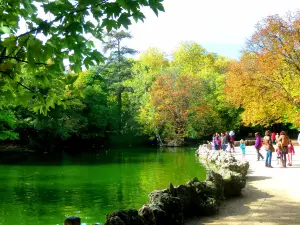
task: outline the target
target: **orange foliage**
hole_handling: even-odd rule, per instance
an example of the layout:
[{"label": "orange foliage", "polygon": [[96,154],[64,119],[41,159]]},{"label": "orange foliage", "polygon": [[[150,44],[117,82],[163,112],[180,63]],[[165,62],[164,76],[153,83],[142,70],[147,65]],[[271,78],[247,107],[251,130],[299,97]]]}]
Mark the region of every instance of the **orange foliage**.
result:
[{"label": "orange foliage", "polygon": [[268,125],[277,122],[288,122],[292,123],[296,126],[300,127],[299,119],[300,115],[300,16],[300,12],[293,14],[289,14],[286,18],[282,18],[277,15],[273,16],[267,18],[257,25],[257,29],[247,44],[247,50],[239,61],[235,61],[231,62],[227,75],[225,91],[227,99],[238,106],[242,106],[245,110],[242,116],[244,123],[249,124],[257,124]]},{"label": "orange foliage", "polygon": [[203,102],[201,91],[202,90],[201,86],[202,86],[200,78],[188,75],[181,75],[165,74],[158,77],[151,89],[151,105],[155,107],[156,110],[155,117],[156,122],[162,126],[168,123],[171,128],[175,133],[178,138],[183,138],[184,134],[188,121],[188,117],[192,114],[196,114],[200,116],[205,112],[205,105]]}]

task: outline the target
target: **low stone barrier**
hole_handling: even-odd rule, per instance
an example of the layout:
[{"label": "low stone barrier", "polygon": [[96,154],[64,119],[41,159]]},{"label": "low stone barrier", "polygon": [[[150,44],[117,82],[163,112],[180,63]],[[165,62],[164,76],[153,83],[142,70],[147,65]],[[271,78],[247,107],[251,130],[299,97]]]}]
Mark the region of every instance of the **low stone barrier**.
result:
[{"label": "low stone barrier", "polygon": [[206,216],[214,214],[218,211],[219,205],[221,201],[227,198],[241,194],[241,190],[245,187],[246,181],[246,177],[249,166],[248,162],[243,162],[236,160],[234,156],[229,153],[218,151],[209,151],[206,146],[200,146],[196,152],[200,161],[206,165],[207,169],[207,176],[206,181],[199,181],[196,177],[186,184],[180,185],[175,187],[170,183],[167,189],[153,191],[149,195],[150,200],[148,204],[143,205],[139,210],[133,209],[116,211],[108,215],[106,219],[105,225],[183,225],[186,218],[197,216]]},{"label": "low stone barrier", "polygon": [[184,219],[194,216],[205,216],[214,214],[218,211],[219,199],[221,199],[218,193],[219,192],[217,186],[212,182],[204,182],[200,181],[196,178],[195,178],[186,184],[175,187],[171,184],[168,189],[154,191],[149,194],[150,202],[146,204],[138,211],[133,209],[117,211],[108,215],[105,225],[179,225],[184,225]]},{"label": "low stone barrier", "polygon": [[200,146],[196,153],[199,157],[200,163],[205,164],[208,171],[207,176],[207,180],[215,183],[220,181],[215,180],[220,178],[223,183],[221,186],[225,189],[221,191],[225,199],[226,198],[241,195],[241,190],[245,187],[246,183],[246,177],[249,167],[249,163],[238,160],[230,153],[225,152],[221,151],[209,150]]}]

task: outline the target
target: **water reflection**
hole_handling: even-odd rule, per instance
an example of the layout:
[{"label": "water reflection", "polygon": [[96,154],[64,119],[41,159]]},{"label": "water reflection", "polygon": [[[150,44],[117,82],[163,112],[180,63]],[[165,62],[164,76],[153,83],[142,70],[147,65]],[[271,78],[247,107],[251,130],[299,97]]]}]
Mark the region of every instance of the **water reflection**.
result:
[{"label": "water reflection", "polygon": [[204,179],[204,170],[194,157],[194,149],[175,148],[170,151],[166,149],[130,149],[112,150],[105,154],[72,156],[65,155],[60,158],[51,159],[47,158],[30,158],[22,161],[21,165],[0,165],[0,225],[9,224],[31,225],[36,224],[51,225],[62,223],[65,216],[74,215],[80,216],[85,223],[103,222],[107,213],[117,209],[134,207],[138,208],[148,201],[148,193],[155,189],[167,187],[169,182],[176,184],[184,183],[195,176]]}]

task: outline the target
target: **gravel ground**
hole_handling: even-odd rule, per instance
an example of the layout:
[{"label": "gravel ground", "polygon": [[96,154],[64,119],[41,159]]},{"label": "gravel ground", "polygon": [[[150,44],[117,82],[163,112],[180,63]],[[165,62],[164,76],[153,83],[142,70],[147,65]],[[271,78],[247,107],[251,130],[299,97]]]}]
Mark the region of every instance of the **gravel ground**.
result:
[{"label": "gravel ground", "polygon": [[[188,225],[202,225],[206,224],[223,225],[236,225],[240,224],[249,225],[255,225],[259,224],[272,225],[283,224],[287,225],[292,224],[300,224],[300,147],[295,145],[295,150],[296,154],[293,157],[293,166],[286,168],[281,168],[277,163],[276,154],[273,153],[272,162],[272,166],[275,168],[265,168],[264,161],[257,161],[256,152],[254,147],[247,147],[246,152],[246,158],[250,163],[250,167],[248,175],[247,185],[243,190],[243,196],[233,199],[227,200],[223,202],[217,215],[209,217],[195,218],[185,223]],[[236,147],[237,153],[234,153],[237,158],[241,157],[239,148]],[[265,158],[265,153],[262,149],[262,153]]]}]

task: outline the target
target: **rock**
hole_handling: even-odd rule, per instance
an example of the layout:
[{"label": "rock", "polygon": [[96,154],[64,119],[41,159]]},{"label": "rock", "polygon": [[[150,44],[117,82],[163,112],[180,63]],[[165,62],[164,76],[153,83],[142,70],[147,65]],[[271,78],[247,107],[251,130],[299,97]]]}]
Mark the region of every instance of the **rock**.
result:
[{"label": "rock", "polygon": [[149,205],[143,205],[143,207],[139,209],[139,214],[144,218],[145,224],[156,224],[156,220],[155,216],[154,211]]},{"label": "rock", "polygon": [[199,199],[197,199],[197,194],[196,189],[194,186],[190,185],[179,185],[179,186],[175,188],[176,192],[176,196],[180,199],[181,202],[183,207],[183,211],[184,217],[196,216],[198,213],[199,208],[196,203],[202,201]]},{"label": "rock", "polygon": [[108,218],[107,219],[105,223],[105,225],[125,225],[125,223],[117,216],[113,216]]},{"label": "rock", "polygon": [[218,203],[216,199],[214,198],[209,198],[203,203],[202,208],[203,210],[202,211],[204,216],[207,216],[215,214],[217,211],[218,213]]},{"label": "rock", "polygon": [[210,151],[204,148],[199,148],[196,154],[199,156],[200,161],[206,165],[209,171],[207,175],[207,181],[211,181],[215,186],[217,191],[216,194],[216,200],[221,199],[223,195],[226,198],[237,196],[241,195],[241,190],[245,187],[246,183],[246,177],[249,167],[249,162],[243,162],[238,160],[230,153],[225,152],[221,151]]},{"label": "rock", "polygon": [[145,224],[143,219],[144,218],[139,215],[137,210],[133,209],[128,209],[130,210],[120,210],[112,213],[108,215],[106,221],[105,225],[143,225]]},{"label": "rock", "polygon": [[206,180],[208,184],[209,182],[209,181],[213,183],[216,189],[215,196],[217,200],[223,200],[224,198],[224,181],[223,177],[219,174],[213,171],[208,171],[206,176]]},{"label": "rock", "polygon": [[198,178],[196,177],[191,180],[189,181],[188,182],[187,184],[190,185],[194,185],[192,184],[200,182]]},{"label": "rock", "polygon": [[172,196],[176,197],[176,195],[174,187],[172,183],[169,183],[169,189],[168,187],[169,194],[173,195]]},{"label": "rock", "polygon": [[146,225],[151,225],[153,224],[158,225],[162,225],[166,224],[167,219],[166,212],[163,210],[157,205],[153,204],[148,204],[150,205],[144,205],[139,211],[140,215],[143,216],[144,220]]},{"label": "rock", "polygon": [[69,216],[71,217],[67,217],[64,221],[64,225],[80,225],[81,223],[81,219],[79,217],[73,216]]},{"label": "rock", "polygon": [[240,196],[241,194],[242,189],[245,187],[246,183],[246,178],[244,177],[240,174],[234,172],[226,171],[223,173],[224,183],[224,196],[225,198],[237,196]]},{"label": "rock", "polygon": [[166,192],[168,192],[168,190],[158,190],[154,191],[149,194],[150,200],[150,204],[152,205],[156,205],[166,213],[165,224],[168,225],[179,225],[184,224],[183,215],[183,206],[181,200],[177,197],[173,196]]}]

